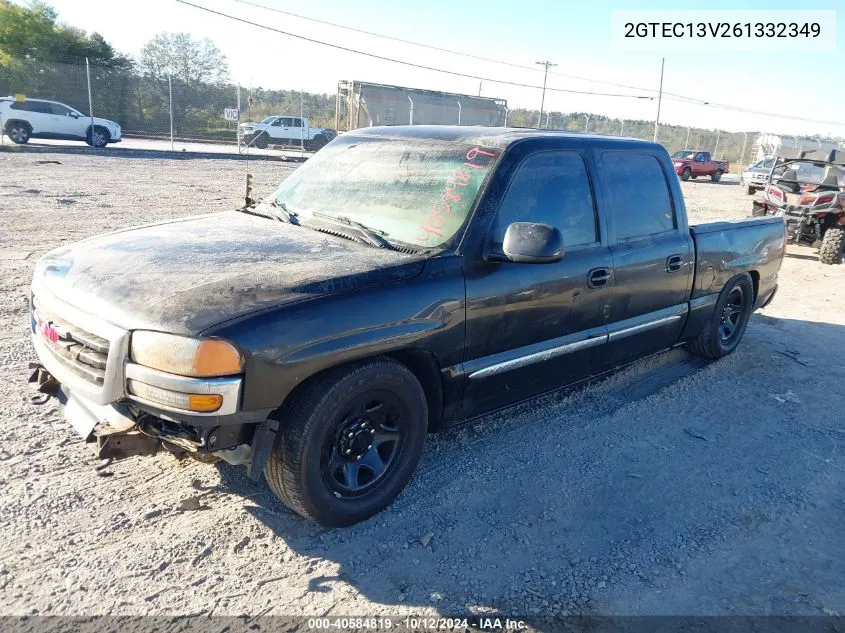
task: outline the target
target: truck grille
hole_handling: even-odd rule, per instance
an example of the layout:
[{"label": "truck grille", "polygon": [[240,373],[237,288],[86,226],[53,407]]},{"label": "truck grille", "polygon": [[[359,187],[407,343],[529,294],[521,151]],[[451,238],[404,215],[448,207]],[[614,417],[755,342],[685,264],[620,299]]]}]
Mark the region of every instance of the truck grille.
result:
[{"label": "truck grille", "polygon": [[104,385],[109,347],[109,341],[70,323],[46,311],[38,302],[37,298],[32,297],[32,323],[33,329],[53,355],[72,372],[93,385],[100,387]]}]

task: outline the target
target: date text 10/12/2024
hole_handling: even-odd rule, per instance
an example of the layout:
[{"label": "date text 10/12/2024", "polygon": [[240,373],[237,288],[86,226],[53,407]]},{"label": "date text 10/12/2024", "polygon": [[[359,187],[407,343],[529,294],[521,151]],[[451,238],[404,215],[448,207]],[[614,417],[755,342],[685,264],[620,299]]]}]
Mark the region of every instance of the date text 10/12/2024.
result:
[{"label": "date text 10/12/2024", "polygon": [[388,617],[310,618],[307,622],[307,629],[312,630],[350,630],[441,631],[464,631],[468,629],[487,631],[524,631],[529,627],[525,621],[518,619],[495,617],[452,618],[442,617],[433,617],[407,615],[399,617]]}]

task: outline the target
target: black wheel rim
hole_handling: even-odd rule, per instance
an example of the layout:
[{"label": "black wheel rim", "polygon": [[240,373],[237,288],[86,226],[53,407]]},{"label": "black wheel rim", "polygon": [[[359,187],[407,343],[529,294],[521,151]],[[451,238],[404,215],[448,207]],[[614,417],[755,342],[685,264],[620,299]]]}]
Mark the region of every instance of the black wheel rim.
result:
[{"label": "black wheel rim", "polygon": [[737,337],[740,331],[744,315],[745,296],[741,286],[735,286],[730,293],[721,314],[719,328],[720,339],[723,344],[728,345],[732,343]]},{"label": "black wheel rim", "polygon": [[391,392],[383,390],[373,390],[355,397],[348,402],[327,435],[321,455],[321,470],[325,483],[337,498],[354,499],[368,494],[384,483],[395,468],[404,445],[404,422],[408,417],[407,409],[399,398]]}]

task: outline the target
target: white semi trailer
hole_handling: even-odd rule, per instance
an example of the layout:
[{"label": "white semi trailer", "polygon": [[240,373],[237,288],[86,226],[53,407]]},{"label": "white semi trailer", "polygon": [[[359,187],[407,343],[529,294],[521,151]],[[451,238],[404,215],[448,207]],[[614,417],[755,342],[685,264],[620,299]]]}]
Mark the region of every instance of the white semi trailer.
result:
[{"label": "white semi trailer", "polygon": [[502,99],[436,91],[358,81],[339,81],[336,102],[336,130],[347,131],[361,127],[393,125],[456,125],[499,126],[506,125],[508,110],[506,101]]}]

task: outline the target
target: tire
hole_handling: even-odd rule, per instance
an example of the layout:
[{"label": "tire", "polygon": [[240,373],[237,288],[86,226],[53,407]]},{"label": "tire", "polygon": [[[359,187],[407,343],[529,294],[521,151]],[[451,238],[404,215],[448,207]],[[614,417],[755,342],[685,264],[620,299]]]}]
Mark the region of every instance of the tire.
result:
[{"label": "tire", "polygon": [[26,144],[31,137],[31,127],[26,121],[9,121],[5,127],[6,135],[16,144]]},{"label": "tire", "polygon": [[90,147],[101,148],[106,147],[110,141],[110,135],[107,129],[100,126],[95,126],[92,133],[91,127],[87,130],[86,142]]},{"label": "tire", "polygon": [[690,178],[692,173],[690,168],[689,167],[685,167],[682,171],[680,175],[681,180],[684,181],[688,181]]},{"label": "tire", "polygon": [[691,352],[699,356],[715,360],[731,353],[735,350],[743,336],[753,308],[754,299],[752,279],[748,273],[742,273],[729,280],[720,293],[712,316],[696,337],[687,343]]},{"label": "tire", "polygon": [[711,176],[711,181],[715,182],[719,182],[723,173],[722,170],[716,170]]},{"label": "tire", "polygon": [[405,487],[419,462],[426,433],[428,416],[425,393],[415,376],[403,365],[391,359],[379,358],[331,370],[303,387],[281,414],[280,430],[264,471],[270,489],[293,511],[324,526],[337,527],[352,525],[373,516],[392,503]]},{"label": "tire", "polygon": [[256,147],[260,149],[264,149],[268,147],[268,136],[266,133],[262,132],[255,137],[252,144]]},{"label": "tire", "polygon": [[323,134],[318,134],[311,141],[311,150],[308,150],[314,152],[319,151],[323,147],[329,143],[329,139]]},{"label": "tire", "polygon": [[755,187],[748,186],[746,191],[747,195],[753,195],[756,193],[757,189],[753,188]]},{"label": "tire", "polygon": [[841,262],[843,254],[845,250],[845,229],[837,227],[830,227],[825,231],[819,251],[819,261],[824,264],[837,264]]}]

